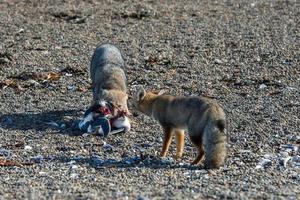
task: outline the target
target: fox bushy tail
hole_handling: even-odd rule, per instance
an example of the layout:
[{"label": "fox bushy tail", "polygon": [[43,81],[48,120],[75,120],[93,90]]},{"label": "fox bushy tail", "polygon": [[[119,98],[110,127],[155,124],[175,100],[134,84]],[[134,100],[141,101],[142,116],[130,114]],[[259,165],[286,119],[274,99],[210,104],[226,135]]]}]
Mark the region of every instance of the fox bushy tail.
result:
[{"label": "fox bushy tail", "polygon": [[203,138],[203,143],[205,154],[205,168],[212,169],[221,167],[225,162],[227,153],[226,142],[227,142],[226,135],[226,121],[223,119],[217,119],[215,120],[208,120],[210,121],[205,127]]}]

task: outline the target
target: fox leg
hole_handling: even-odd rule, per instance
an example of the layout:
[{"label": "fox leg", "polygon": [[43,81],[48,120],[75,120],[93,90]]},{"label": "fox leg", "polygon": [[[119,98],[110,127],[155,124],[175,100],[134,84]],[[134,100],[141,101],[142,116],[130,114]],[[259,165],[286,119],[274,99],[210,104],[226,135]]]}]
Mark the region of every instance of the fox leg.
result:
[{"label": "fox leg", "polygon": [[184,139],[185,133],[184,135],[184,130],[175,130],[175,134],[177,145],[176,154],[174,158],[177,160],[182,157],[184,146]]},{"label": "fox leg", "polygon": [[192,163],[193,165],[196,164],[200,163],[204,157],[205,151],[204,153],[204,149],[202,143],[202,138],[199,136],[191,136],[190,138],[193,144],[197,147],[198,151],[198,154],[194,161]]},{"label": "fox leg", "polygon": [[200,163],[203,159],[204,155],[204,150],[202,145],[200,146],[198,146],[198,154],[194,161],[192,163],[193,165],[196,164]]},{"label": "fox leg", "polygon": [[162,150],[160,156],[162,157],[166,157],[169,147],[171,143],[172,135],[172,128],[168,127],[163,127],[164,131],[164,136]]}]

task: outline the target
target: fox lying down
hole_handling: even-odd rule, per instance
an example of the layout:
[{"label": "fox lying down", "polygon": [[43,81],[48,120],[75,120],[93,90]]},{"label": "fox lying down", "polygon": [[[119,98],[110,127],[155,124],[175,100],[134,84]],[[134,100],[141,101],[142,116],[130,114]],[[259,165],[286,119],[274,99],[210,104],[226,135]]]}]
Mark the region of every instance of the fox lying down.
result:
[{"label": "fox lying down", "polygon": [[174,133],[177,141],[176,159],[180,158],[183,153],[185,129],[187,131],[193,144],[198,148],[198,154],[192,164],[199,164],[205,157],[204,164],[205,168],[218,168],[224,164],[225,162],[227,152],[226,147],[226,123],[225,114],[223,110],[214,100],[203,97],[175,97],[170,95],[158,94],[151,92],[146,92],[142,86],[136,88],[133,105],[136,109],[146,115],[152,117],[159,122],[163,129],[164,133],[163,145],[161,153],[162,158],[166,156]]}]

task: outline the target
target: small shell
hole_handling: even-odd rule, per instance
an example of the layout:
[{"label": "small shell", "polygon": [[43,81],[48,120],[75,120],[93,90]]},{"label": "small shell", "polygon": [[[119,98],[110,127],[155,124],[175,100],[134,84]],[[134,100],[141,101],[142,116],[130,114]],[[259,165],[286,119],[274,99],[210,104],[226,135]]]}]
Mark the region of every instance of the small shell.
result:
[{"label": "small shell", "polygon": [[126,133],[127,132],[131,129],[131,126],[128,118],[126,117],[121,117],[117,119],[113,122],[113,126],[117,128],[124,128]]}]

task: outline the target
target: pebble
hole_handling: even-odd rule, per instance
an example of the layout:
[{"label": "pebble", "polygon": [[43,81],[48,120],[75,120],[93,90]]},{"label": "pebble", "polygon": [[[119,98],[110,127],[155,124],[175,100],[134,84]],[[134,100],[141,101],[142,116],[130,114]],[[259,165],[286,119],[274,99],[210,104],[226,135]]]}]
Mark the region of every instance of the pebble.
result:
[{"label": "pebble", "polygon": [[104,141],[103,144],[103,148],[107,150],[113,150],[114,147],[112,145],[108,144]]},{"label": "pebble", "polygon": [[292,157],[289,156],[285,158],[282,158],[282,163],[285,168],[287,167],[287,164],[289,160],[291,160]]},{"label": "pebble", "polygon": [[295,141],[297,144],[299,142],[300,144],[300,136],[292,135],[288,135],[287,138],[291,141]]},{"label": "pebble", "polygon": [[204,169],[200,169],[202,170],[196,170],[193,172],[198,173],[204,174],[208,173],[208,171]]},{"label": "pebble", "polygon": [[260,90],[262,90],[268,87],[266,86],[268,85],[263,84],[262,83],[259,87]]},{"label": "pebble", "polygon": [[270,159],[274,156],[271,154],[265,154],[263,157],[266,159]]},{"label": "pebble", "polygon": [[66,73],[65,76],[70,77],[74,75],[70,73]]},{"label": "pebble", "polygon": [[281,148],[285,149],[286,152],[296,152],[300,149],[299,148],[297,145],[292,144],[289,144],[285,145],[281,145]]},{"label": "pebble", "polygon": [[67,89],[71,91],[75,91],[76,89],[76,87],[74,86],[67,86]]},{"label": "pebble", "polygon": [[293,162],[299,162],[300,164],[300,156],[298,154],[297,156],[293,156],[292,159]]},{"label": "pebble", "polygon": [[74,160],[69,161],[68,164],[71,165],[75,164],[76,162],[76,160],[72,159]]},{"label": "pebble", "polygon": [[70,179],[71,178],[75,179],[79,177],[79,174],[75,173],[71,173],[70,175]]},{"label": "pebble", "polygon": [[73,170],[77,170],[78,168],[78,166],[76,165],[71,165],[70,169]]},{"label": "pebble", "polygon": [[252,151],[250,150],[245,150],[243,149],[238,151],[241,153],[252,153]]},{"label": "pebble", "polygon": [[33,149],[31,146],[27,145],[23,148],[25,149],[23,150],[30,151]]},{"label": "pebble", "polygon": [[218,64],[222,64],[223,63],[222,60],[218,59],[215,59],[215,63]]},{"label": "pebble", "polygon": [[300,173],[298,174],[296,173],[291,176],[292,179],[300,181]]},{"label": "pebble", "polygon": [[209,179],[209,175],[208,174],[204,174],[203,177],[203,178],[208,179]]},{"label": "pebble", "polygon": [[27,82],[32,85],[37,86],[41,85],[40,84],[40,83],[32,79],[29,79]]},{"label": "pebble", "polygon": [[46,175],[47,173],[43,171],[41,171],[40,170],[39,175]]},{"label": "pebble", "polygon": [[17,34],[22,33],[26,30],[22,28],[20,29],[16,32]]},{"label": "pebble", "polygon": [[6,157],[7,158],[11,157],[11,151],[3,148],[1,149],[0,150],[0,156],[2,157]]},{"label": "pebble", "polygon": [[283,157],[288,157],[289,155],[289,153],[284,151],[285,152],[280,152],[280,155]]},{"label": "pebble", "polygon": [[37,156],[31,158],[30,160],[36,163],[41,163],[44,159],[45,158],[41,155],[37,155]]},{"label": "pebble", "polygon": [[84,137],[87,137],[92,135],[89,133],[85,133],[81,135]]},{"label": "pebble", "polygon": [[285,88],[288,90],[297,90],[297,88],[288,86]]},{"label": "pebble", "polygon": [[272,163],[273,162],[269,159],[264,159],[266,158],[262,159],[261,159],[259,163],[255,168],[258,169],[265,168],[271,165]]},{"label": "pebble", "polygon": [[[2,58],[4,57],[0,58],[0,63],[6,63],[4,64],[9,63],[10,63],[10,60],[6,57]],[[4,87],[3,86],[3,88],[4,88]]]}]

